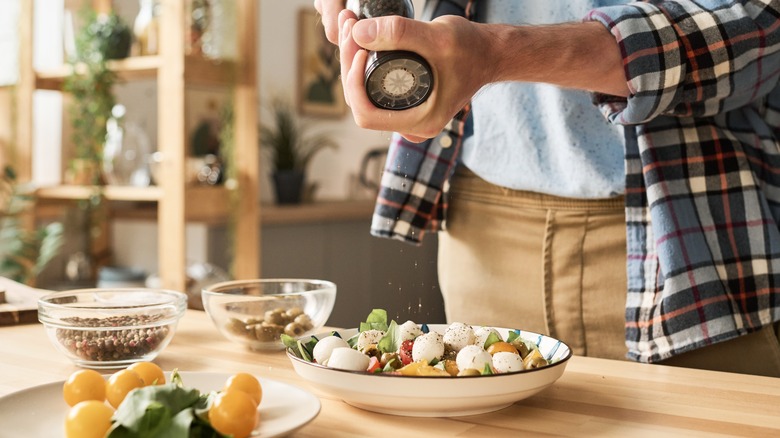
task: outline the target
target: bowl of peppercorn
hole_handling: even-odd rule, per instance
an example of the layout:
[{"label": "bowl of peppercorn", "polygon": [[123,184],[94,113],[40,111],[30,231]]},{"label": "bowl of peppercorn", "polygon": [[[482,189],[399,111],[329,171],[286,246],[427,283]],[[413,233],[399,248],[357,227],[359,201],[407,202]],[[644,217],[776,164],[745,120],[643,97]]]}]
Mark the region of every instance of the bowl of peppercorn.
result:
[{"label": "bowl of peppercorn", "polygon": [[325,325],[334,307],[337,288],[335,284],[326,280],[304,279],[257,279],[230,281],[215,284],[203,289],[202,296],[204,308],[220,332],[228,339],[257,351],[285,349],[280,336],[286,334],[295,338],[315,333]]},{"label": "bowl of peppercorn", "polygon": [[181,292],[161,289],[131,288],[95,288],[56,292],[45,295],[38,302],[38,319],[44,326],[49,338],[56,349],[63,353],[77,365],[85,368],[104,369],[122,368],[136,362],[151,361],[168,345],[175,334],[178,322],[186,310],[187,295]]}]

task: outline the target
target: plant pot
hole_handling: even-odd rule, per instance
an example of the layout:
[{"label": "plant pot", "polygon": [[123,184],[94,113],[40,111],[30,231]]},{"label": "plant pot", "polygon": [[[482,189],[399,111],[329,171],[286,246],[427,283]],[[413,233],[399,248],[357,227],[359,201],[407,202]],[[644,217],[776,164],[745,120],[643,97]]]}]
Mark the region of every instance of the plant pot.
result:
[{"label": "plant pot", "polygon": [[282,170],[274,172],[273,177],[277,203],[280,204],[297,204],[301,202],[303,190],[305,182],[305,176],[304,172],[296,170]]}]

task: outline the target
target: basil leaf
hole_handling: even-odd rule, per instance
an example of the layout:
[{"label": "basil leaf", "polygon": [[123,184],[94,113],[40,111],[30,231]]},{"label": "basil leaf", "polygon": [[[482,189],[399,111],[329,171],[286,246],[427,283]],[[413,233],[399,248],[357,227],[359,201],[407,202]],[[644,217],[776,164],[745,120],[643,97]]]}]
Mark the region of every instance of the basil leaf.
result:
[{"label": "basil leaf", "polygon": [[[174,417],[183,410],[189,408],[198,401],[200,395],[198,389],[188,389],[179,387],[175,382],[164,385],[149,386],[135,389],[129,393],[114,415],[114,425],[108,437],[113,438],[127,436],[155,436],[171,429]],[[123,428],[136,435],[127,435],[116,430]]]},{"label": "basil leaf", "polygon": [[485,350],[491,345],[497,342],[501,342],[502,338],[497,334],[495,332],[491,332],[485,342],[483,346]]},{"label": "basil leaf", "polygon": [[374,329],[382,331],[386,331],[388,328],[388,323],[387,314],[386,310],[382,309],[373,309],[366,319],[366,321],[360,324],[359,332],[362,332]]},{"label": "basil leaf", "polygon": [[401,342],[400,335],[400,328],[395,321],[391,321],[389,326],[382,339],[378,342],[377,347],[380,352],[385,353],[389,353],[397,351],[399,347]]}]

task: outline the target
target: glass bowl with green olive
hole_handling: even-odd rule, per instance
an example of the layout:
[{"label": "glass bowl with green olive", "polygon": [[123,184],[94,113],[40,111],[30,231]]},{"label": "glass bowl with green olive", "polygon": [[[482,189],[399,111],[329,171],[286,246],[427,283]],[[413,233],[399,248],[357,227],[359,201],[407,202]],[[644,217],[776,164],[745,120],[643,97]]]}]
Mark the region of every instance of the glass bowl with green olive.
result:
[{"label": "glass bowl with green olive", "polygon": [[281,341],[281,335],[286,334],[295,338],[316,332],[326,324],[335,303],[337,288],[335,284],[329,281],[312,279],[255,279],[223,282],[206,287],[201,291],[204,308],[220,332],[228,339],[243,345],[253,350],[282,350],[285,346]]}]

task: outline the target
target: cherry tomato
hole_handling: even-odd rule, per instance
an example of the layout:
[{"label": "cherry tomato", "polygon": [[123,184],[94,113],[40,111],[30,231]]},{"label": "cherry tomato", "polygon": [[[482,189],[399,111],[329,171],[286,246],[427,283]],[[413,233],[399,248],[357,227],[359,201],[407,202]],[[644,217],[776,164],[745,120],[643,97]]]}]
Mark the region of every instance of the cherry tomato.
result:
[{"label": "cherry tomato", "polygon": [[252,399],[247,393],[237,390],[228,390],[220,393],[215,399],[210,409],[208,415],[209,420],[213,428],[218,432],[225,435],[231,435],[235,438],[245,438],[250,435],[257,422],[257,409]]},{"label": "cherry tomato", "polygon": [[226,391],[234,389],[242,391],[248,394],[252,399],[257,407],[262,399],[262,388],[257,378],[250,374],[246,373],[239,373],[230,377],[227,381],[223,390]]},{"label": "cherry tomato", "polygon": [[115,373],[109,378],[106,389],[106,397],[108,401],[115,409],[118,408],[128,393],[133,389],[143,387],[144,383],[140,376],[134,371],[126,369]]},{"label": "cherry tomato", "polygon": [[78,403],[69,410],[65,420],[65,432],[66,438],[104,438],[111,425],[111,420],[114,410],[102,401],[92,400],[86,400]]},{"label": "cherry tomato", "polygon": [[491,355],[491,356],[498,352],[508,352],[520,355],[519,354],[518,351],[512,344],[502,341],[491,344],[486,351]]},{"label": "cherry tomato", "polygon": [[67,404],[71,407],[82,401],[93,400],[103,402],[106,397],[106,382],[103,376],[95,370],[79,370],[70,375],[63,386],[63,396]]},{"label": "cherry tomato", "polygon": [[145,386],[154,385],[152,384],[160,385],[166,382],[163,370],[157,365],[151,362],[138,362],[129,366],[127,369],[135,372],[140,376],[143,381]]},{"label": "cherry tomato", "polygon": [[407,365],[413,362],[412,353],[413,346],[414,340],[404,340],[401,345],[399,349],[399,356],[403,364]]}]

